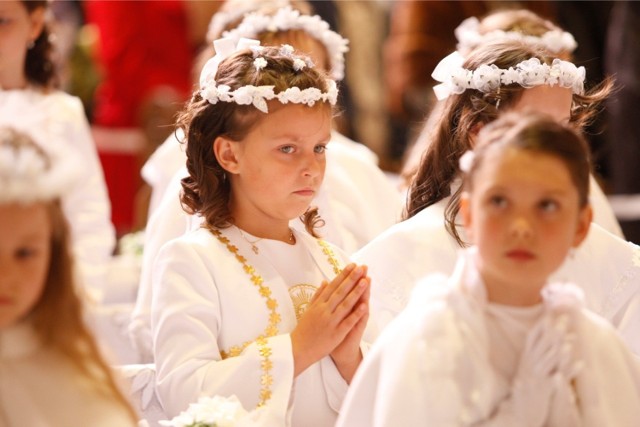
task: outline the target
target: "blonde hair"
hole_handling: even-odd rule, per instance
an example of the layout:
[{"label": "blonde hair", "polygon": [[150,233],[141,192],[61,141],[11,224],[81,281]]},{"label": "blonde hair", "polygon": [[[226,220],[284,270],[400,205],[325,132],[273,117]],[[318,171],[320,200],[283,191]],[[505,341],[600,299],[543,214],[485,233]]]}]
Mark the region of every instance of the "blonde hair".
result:
[{"label": "blonde hair", "polygon": [[[43,292],[29,314],[36,336],[44,346],[62,355],[93,385],[98,392],[113,400],[131,416],[132,422],[136,422],[137,416],[118,386],[108,365],[103,358],[93,337],[83,320],[82,301],[77,292],[78,287],[74,279],[69,227],[61,206],[61,200],[57,199],[43,201],[46,205],[51,224],[50,251],[50,259]],[[51,168],[51,158],[27,135],[9,128],[3,128],[3,144],[8,144],[17,149],[28,148],[38,153]]]}]

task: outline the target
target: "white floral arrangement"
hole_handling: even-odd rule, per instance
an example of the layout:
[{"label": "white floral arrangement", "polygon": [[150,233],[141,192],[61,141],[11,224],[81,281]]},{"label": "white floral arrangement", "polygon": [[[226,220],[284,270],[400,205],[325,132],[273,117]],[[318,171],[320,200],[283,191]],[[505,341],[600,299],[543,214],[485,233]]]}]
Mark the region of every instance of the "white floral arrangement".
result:
[{"label": "white floral arrangement", "polygon": [[585,68],[556,58],[551,65],[542,62],[537,58],[531,58],[507,69],[501,69],[494,64],[488,64],[482,65],[475,70],[470,70],[463,68],[464,59],[458,52],[454,52],[443,59],[436,67],[432,75],[435,80],[441,82],[433,88],[438,100],[444,99],[453,94],[460,94],[467,90],[472,89],[487,93],[503,85],[518,84],[523,87],[530,88],[541,85],[556,86],[572,89],[574,94],[584,94]]},{"label": "white floral arrangement", "polygon": [[242,38],[254,39],[260,34],[266,31],[274,32],[292,30],[302,30],[323,44],[327,50],[331,67],[330,75],[333,79],[340,80],[344,79],[344,55],[348,50],[348,40],[330,29],[329,24],[317,15],[305,15],[287,5],[286,7],[280,8],[274,15],[267,15],[256,12],[246,14],[243,20],[235,29],[223,32],[222,37],[231,38],[238,41]]},{"label": "white floral arrangement", "polygon": [[164,420],[159,422],[161,426],[170,427],[261,427],[260,418],[262,414],[263,408],[259,408],[253,411],[249,412],[245,410],[238,398],[234,395],[227,398],[219,396],[209,397],[201,397],[197,403],[190,404],[188,409],[177,416],[170,420]]},{"label": "white floral arrangement", "polygon": [[42,201],[47,201],[64,196],[74,185],[81,173],[82,163],[76,154],[61,146],[49,147],[46,152],[36,146],[21,144],[15,144],[12,140],[14,134],[9,128],[1,128],[0,133],[0,203],[20,203],[25,204]]},{"label": "white floral arrangement", "polygon": [[[238,51],[249,48],[253,50],[255,58],[253,64],[258,72],[268,66],[268,62],[264,57],[260,57],[261,48],[259,41],[250,39],[241,39],[236,43],[235,39],[224,38],[214,41],[216,55],[205,64],[200,76],[200,95],[211,104],[216,104],[220,102],[233,102],[239,105],[252,105],[263,113],[268,113],[267,101],[277,100],[283,104],[292,103],[314,106],[316,102],[328,102],[332,105],[337,104],[338,90],[334,80],[327,79],[328,89],[325,93],[316,88],[301,89],[297,87],[289,88],[276,94],[273,86],[260,86],[246,85],[233,90],[227,85],[217,85],[215,78],[218,66],[223,60]],[[281,52],[292,58],[294,71],[298,72],[308,66],[314,66],[308,58],[294,57],[292,46],[282,45]]]},{"label": "white floral arrangement", "polygon": [[574,37],[569,32],[558,30],[551,30],[538,37],[524,34],[520,32],[514,31],[493,30],[483,34],[479,32],[480,22],[476,17],[471,17],[466,19],[456,28],[454,32],[458,42],[457,49],[463,51],[468,51],[482,44],[495,40],[518,40],[530,45],[540,45],[554,53],[565,52],[573,52],[577,47],[577,43]]}]

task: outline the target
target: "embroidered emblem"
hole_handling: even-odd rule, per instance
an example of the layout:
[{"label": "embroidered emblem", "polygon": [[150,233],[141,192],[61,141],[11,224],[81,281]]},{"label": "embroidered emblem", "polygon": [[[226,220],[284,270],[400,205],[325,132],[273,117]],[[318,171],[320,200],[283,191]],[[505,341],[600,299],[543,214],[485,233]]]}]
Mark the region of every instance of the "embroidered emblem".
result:
[{"label": "embroidered emblem", "polygon": [[291,287],[288,289],[295,311],[296,319],[299,320],[305,311],[317,289],[315,286],[307,284],[300,284]]}]

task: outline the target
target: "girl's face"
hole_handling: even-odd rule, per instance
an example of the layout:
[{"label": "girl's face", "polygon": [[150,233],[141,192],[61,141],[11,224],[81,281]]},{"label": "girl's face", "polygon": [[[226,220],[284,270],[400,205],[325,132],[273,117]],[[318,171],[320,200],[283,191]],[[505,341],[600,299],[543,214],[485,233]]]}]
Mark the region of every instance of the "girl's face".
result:
[{"label": "girl's face", "polygon": [[461,205],[461,211],[467,235],[478,248],[478,268],[487,288],[490,301],[512,305],[531,305],[540,301],[540,291],[545,284],[549,275],[561,266],[571,247],[577,247],[587,235],[591,218],[591,207],[580,208],[578,192],[563,161],[551,155],[510,148],[489,150],[481,166],[474,174],[472,194],[464,194]]},{"label": "girl's face", "polygon": [[43,29],[44,21],[44,8],[39,8],[30,13],[28,11],[21,1],[0,1],[0,86],[6,89],[13,89],[23,87],[26,83],[24,72],[24,65],[29,44],[37,38]]},{"label": "girl's face", "polygon": [[41,297],[44,289],[50,261],[51,223],[47,205],[42,203],[26,205],[13,204],[0,206],[0,273],[0,330],[8,327],[20,321],[28,315]]},{"label": "girl's face", "polygon": [[270,112],[250,131],[242,141],[232,141],[219,137],[214,143],[214,149],[221,164],[227,171],[231,180],[232,192],[230,210],[237,224],[261,224],[265,226],[287,224],[289,220],[299,217],[305,212],[316,195],[324,177],[325,165],[325,150],[331,136],[331,108],[321,104],[314,107],[292,104],[280,106],[276,109],[272,103]]}]

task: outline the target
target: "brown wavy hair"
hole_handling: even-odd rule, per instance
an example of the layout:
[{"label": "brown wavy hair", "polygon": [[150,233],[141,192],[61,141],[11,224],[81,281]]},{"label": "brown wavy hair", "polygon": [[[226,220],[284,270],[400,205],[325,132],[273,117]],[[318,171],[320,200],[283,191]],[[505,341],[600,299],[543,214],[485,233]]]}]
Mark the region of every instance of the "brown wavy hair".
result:
[{"label": "brown wavy hair", "polygon": [[[404,219],[412,217],[427,207],[434,204],[447,197],[451,196],[445,209],[445,227],[462,247],[463,243],[457,230],[456,217],[458,213],[461,188],[457,188],[452,192],[452,185],[459,174],[458,159],[468,150],[472,148],[472,137],[481,126],[489,123],[497,118],[500,112],[507,111],[520,99],[525,88],[517,84],[512,84],[486,93],[475,90],[467,90],[461,94],[449,96],[437,110],[440,115],[433,126],[427,132],[428,143],[417,171],[411,180]],[[554,56],[542,48],[531,46],[519,41],[495,41],[476,48],[469,55],[464,64],[464,68],[474,70],[484,64],[493,64],[505,70],[531,58],[537,58],[544,63],[551,64]],[[613,87],[613,80],[608,79],[579,95],[574,94],[570,122],[578,129],[582,129],[591,123],[601,108],[602,101],[608,96]]]},{"label": "brown wavy hair", "polygon": [[[231,192],[230,182],[213,151],[213,143],[217,137],[223,136],[235,141],[241,141],[253,127],[266,115],[251,105],[241,105],[231,102],[221,102],[211,104],[196,91],[187,105],[178,118],[177,125],[183,132],[184,137],[182,141],[186,146],[188,176],[182,179],[182,188],[181,201],[183,208],[189,214],[201,214],[205,219],[207,224],[216,228],[226,228],[234,223],[229,207]],[[293,57],[282,54],[279,48],[265,46],[259,55],[268,61],[268,66],[258,71],[253,64],[254,58],[252,50],[241,51],[222,61],[218,69],[215,80],[218,85],[227,85],[233,90],[246,85],[263,86],[274,86],[274,92],[278,93],[292,87],[297,87],[301,89],[316,88],[324,92],[328,91],[328,79],[325,73],[314,67],[306,67],[298,72],[293,69]],[[315,228],[324,224],[316,207],[311,207],[301,218],[308,232],[318,238]],[[270,111],[283,106],[277,101],[268,101]],[[321,102],[310,108],[329,108],[329,105]]]},{"label": "brown wavy hair", "polygon": [[[56,70],[53,59],[53,55],[54,47],[51,41],[51,37],[50,30],[46,21],[45,22],[43,29],[39,36],[35,39],[33,47],[27,50],[24,72],[29,83],[46,88],[51,88],[57,86]],[[47,9],[49,1],[43,0],[22,0],[21,3],[27,10],[29,14],[40,8]]]},{"label": "brown wavy hair", "polygon": [[548,115],[530,112],[510,112],[503,115],[482,129],[479,133],[472,163],[469,170],[463,173],[463,181],[462,188],[466,191],[472,192],[475,172],[482,166],[489,151],[502,150],[510,148],[549,155],[561,160],[567,168],[572,181],[578,193],[579,199],[579,205],[582,209],[589,204],[589,191],[591,167],[589,146],[582,135],[571,126],[558,123]]}]

